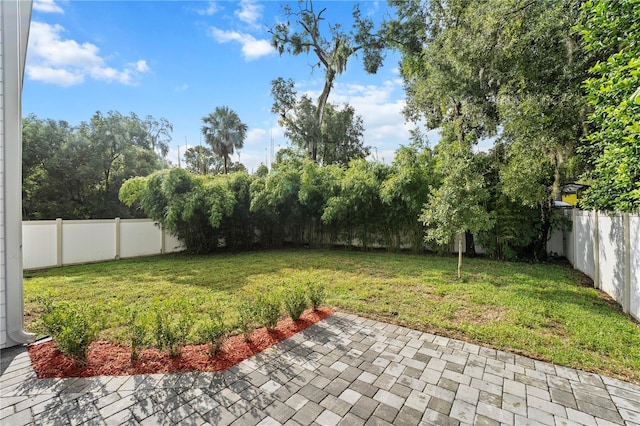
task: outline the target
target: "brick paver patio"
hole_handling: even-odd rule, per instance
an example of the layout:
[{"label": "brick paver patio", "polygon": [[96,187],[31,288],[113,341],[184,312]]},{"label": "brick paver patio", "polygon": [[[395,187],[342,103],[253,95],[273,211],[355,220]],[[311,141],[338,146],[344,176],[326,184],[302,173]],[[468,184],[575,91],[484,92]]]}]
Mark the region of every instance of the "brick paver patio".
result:
[{"label": "brick paver patio", "polygon": [[3,351],[2,359],[0,424],[9,426],[30,424],[151,425],[171,424],[190,425],[378,425],[456,425],[460,424],[493,425],[640,425],[640,386],[467,343],[344,314],[338,313],[250,359],[224,372],[38,380],[31,367],[28,355],[23,348]]}]

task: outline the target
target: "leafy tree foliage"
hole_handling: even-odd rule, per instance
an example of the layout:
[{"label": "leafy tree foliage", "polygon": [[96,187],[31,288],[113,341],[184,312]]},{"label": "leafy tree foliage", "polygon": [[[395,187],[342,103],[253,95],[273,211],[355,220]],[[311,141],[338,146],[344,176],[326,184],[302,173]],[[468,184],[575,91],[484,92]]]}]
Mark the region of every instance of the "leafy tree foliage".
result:
[{"label": "leafy tree foliage", "polygon": [[307,210],[299,199],[299,193],[301,182],[301,171],[304,160],[296,155],[274,163],[272,172],[264,179],[256,182],[251,186],[252,196],[250,210],[264,218],[264,226],[262,230],[266,237],[265,243],[269,246],[278,246],[285,242],[285,234],[292,243],[300,244],[304,239],[304,226],[308,218]]},{"label": "leafy tree foliage", "polygon": [[171,134],[173,131],[173,126],[166,118],[155,119],[153,116],[149,115],[144,119],[144,125],[146,128],[147,134],[151,144],[152,149],[160,155],[165,160],[169,150],[169,145],[172,139]]},{"label": "leafy tree foliage", "polygon": [[389,167],[380,163],[368,162],[362,158],[351,162],[343,177],[339,194],[328,199],[326,207],[322,216],[322,222],[339,227],[339,237],[345,239],[348,244],[356,244],[356,238],[365,250],[374,242],[391,243],[391,237],[389,223],[391,218],[384,214],[385,210],[381,196],[381,185],[388,175]]},{"label": "leafy tree foliage", "polygon": [[195,146],[187,149],[184,154],[185,168],[192,173],[200,175],[215,174],[223,172],[224,165],[218,157],[214,155],[211,149],[203,146]]},{"label": "leafy tree foliage", "polygon": [[381,195],[385,208],[393,219],[390,224],[395,240],[395,248],[399,249],[406,233],[413,250],[417,252],[421,251],[423,246],[424,230],[423,223],[419,220],[424,204],[428,198],[431,191],[440,183],[435,170],[435,163],[432,152],[423,140],[418,130],[412,130],[413,140],[409,146],[403,146],[398,149],[389,174],[381,187]]},{"label": "leafy tree foliage", "polygon": [[224,163],[224,173],[228,174],[228,163],[235,150],[242,149],[246,135],[247,127],[240,119],[236,112],[225,106],[221,107],[216,107],[215,111],[207,116],[202,118],[203,124],[201,130],[206,142],[211,146],[212,151],[222,159]]},{"label": "leafy tree foliage", "polygon": [[323,117],[322,125],[318,127],[316,120],[317,107],[307,95],[298,96],[294,88],[294,82],[290,79],[285,81],[282,77],[272,81],[272,94],[274,101],[271,112],[278,114],[279,122],[285,129],[285,136],[290,139],[295,147],[308,152],[312,151],[316,153],[315,160],[319,165],[338,164],[345,166],[353,159],[366,157],[370,152],[370,148],[364,145],[363,137],[364,127],[362,118],[356,115],[353,107],[346,105],[341,109],[331,103],[327,103]]},{"label": "leafy tree foliage", "polygon": [[139,206],[153,219],[162,223],[165,228],[183,242],[190,253],[207,253],[217,249],[222,235],[220,227],[224,219],[232,215],[235,202],[234,194],[230,191],[223,181],[202,176],[197,176],[177,167],[157,172],[147,177],[137,177],[125,182],[120,191],[120,199],[128,206]]},{"label": "leafy tree foliage", "polygon": [[[323,68],[325,80],[324,86],[312,115],[315,132],[309,133],[308,146],[308,154],[310,159],[317,161],[323,135],[319,130],[323,126],[325,110],[330,92],[336,77],[345,71],[349,59],[359,51],[363,52],[363,59],[366,71],[374,74],[382,64],[383,56],[384,38],[373,31],[374,25],[370,19],[362,17],[358,5],[353,10],[354,19],[353,32],[349,34],[344,31],[340,24],[328,25],[328,29],[322,28],[326,7],[317,13],[311,0],[300,0],[295,11],[289,4],[282,7],[286,19],[269,30],[272,35],[272,44],[282,56],[285,52],[294,55],[314,53],[318,61],[313,67]],[[328,31],[329,37],[322,35]]]},{"label": "leafy tree foliage", "polygon": [[589,209],[634,211],[640,209],[640,3],[632,0],[610,1],[595,0],[585,2],[583,6],[584,17],[580,27],[586,49],[602,58],[591,70],[591,76],[585,83],[588,99],[594,110],[589,117],[591,131],[587,137],[587,145],[583,151],[594,168],[588,177],[594,181],[581,203]]},{"label": "leafy tree foliage", "polygon": [[435,242],[441,245],[447,245],[455,236],[459,236],[458,243],[458,278],[461,278],[462,260],[462,235],[468,232],[474,234],[490,229],[493,225],[491,216],[486,210],[486,203],[489,195],[485,185],[484,177],[474,165],[474,159],[470,145],[460,144],[452,138],[453,135],[444,133],[442,142],[438,145],[437,159],[439,172],[443,177],[442,184],[432,191],[420,217],[426,228],[425,240]]},{"label": "leafy tree foliage", "polygon": [[254,179],[258,179],[251,176],[244,171],[238,170],[218,179],[224,179],[224,183],[226,187],[234,196],[233,210],[231,215],[225,216],[221,224],[221,231],[225,246],[233,250],[245,250],[254,248],[259,242],[256,230],[260,228],[261,218],[251,212],[251,186]]},{"label": "leafy tree foliage", "polygon": [[340,193],[342,179],[344,175],[344,171],[341,167],[334,165],[320,166],[310,161],[306,161],[302,166],[299,195],[298,196],[301,203],[306,209],[309,215],[309,219],[307,235],[310,244],[320,246],[328,244],[338,239],[339,227],[324,223],[322,217],[327,206],[328,200],[332,197]]},{"label": "leafy tree foliage", "polygon": [[145,176],[162,167],[163,163],[153,147],[147,124],[132,113],[127,116],[112,111],[104,115],[97,111],[89,120],[74,128],[64,121],[44,120],[31,115],[23,119],[23,219],[53,219],[58,217],[72,219],[127,217],[136,216],[136,212],[125,207],[118,201],[118,191],[123,181],[134,176]]},{"label": "leafy tree foliage", "polygon": [[476,241],[483,249],[485,254],[494,258],[508,260],[528,259],[533,257],[534,243],[541,231],[540,215],[536,208],[524,206],[508,197],[503,190],[500,175],[500,171],[504,163],[505,150],[503,145],[498,144],[488,153],[477,153],[474,159],[474,164],[483,175],[489,195],[486,206],[488,211],[492,214],[494,220],[491,228],[476,235]]},{"label": "leafy tree foliage", "polygon": [[510,68],[499,94],[498,108],[504,130],[501,140],[505,148],[505,163],[501,171],[502,190],[512,200],[524,206],[537,209],[540,217],[539,232],[534,241],[534,253],[536,258],[543,260],[547,257],[547,241],[553,220],[553,201],[559,198],[561,185],[579,176],[581,165],[576,161],[575,152],[583,137],[586,108],[581,86],[590,59],[581,47],[572,28],[580,15],[575,3],[569,2],[557,2],[549,7],[536,3],[517,9],[510,15],[514,17],[510,33],[501,33],[505,43],[502,55]]},{"label": "leafy tree foliage", "polygon": [[387,34],[402,53],[401,71],[406,83],[408,101],[406,113],[409,118],[424,118],[429,128],[441,127],[444,132],[452,132],[460,144],[475,144],[480,138],[494,136],[500,127],[499,139],[505,153],[501,170],[501,190],[515,202],[538,209],[541,224],[535,250],[539,258],[546,258],[546,243],[551,221],[551,208],[562,184],[578,175],[580,163],[573,161],[574,152],[582,137],[585,106],[580,87],[590,58],[583,51],[572,28],[579,18],[577,4],[573,2],[508,2],[497,0],[478,2],[466,0],[412,2],[394,1],[398,18],[386,24]]},{"label": "leafy tree foliage", "polygon": [[[430,164],[424,152],[417,148],[406,157],[416,155],[419,160],[398,162],[393,168],[379,163],[370,163],[362,159],[352,161],[346,170],[337,165],[320,166],[295,151],[281,149],[271,171],[265,168],[252,176],[242,171],[223,175],[197,175],[181,169],[161,170],[149,176],[130,179],[120,189],[120,198],[125,205],[142,209],[148,216],[161,223],[185,243],[189,251],[199,253],[215,251],[221,243],[233,250],[244,250],[256,247],[278,247],[285,244],[321,246],[363,244],[366,250],[378,244],[391,248],[405,246],[416,232],[417,213],[403,213],[402,209],[410,199],[414,209],[424,191],[420,183],[429,181]],[[413,183],[400,183],[401,176],[415,178]],[[414,250],[423,251],[422,245],[410,243]],[[404,167],[409,168],[417,167],[418,170],[399,170]],[[403,220],[413,215],[415,221]],[[398,174],[391,177],[391,170]]]}]

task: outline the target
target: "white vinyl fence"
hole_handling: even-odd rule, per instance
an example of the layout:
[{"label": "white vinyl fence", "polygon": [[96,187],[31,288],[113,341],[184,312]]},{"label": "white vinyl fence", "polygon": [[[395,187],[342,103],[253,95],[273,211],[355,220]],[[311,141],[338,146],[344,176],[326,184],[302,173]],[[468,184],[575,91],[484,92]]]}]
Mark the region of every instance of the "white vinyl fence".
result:
[{"label": "white vinyl fence", "polygon": [[183,246],[179,240],[164,231],[157,223],[150,219],[115,219],[103,220],[76,220],[22,221],[23,255],[23,269],[34,269],[118,259],[169,253],[184,250]]},{"label": "white vinyl fence", "polygon": [[[176,252],[185,249],[181,242],[167,233],[155,222],[149,219],[115,219],[106,220],[23,221],[23,269],[33,269]],[[575,209],[564,213],[572,220],[572,228],[553,233],[548,243],[548,251],[567,258],[574,267],[593,279],[595,287],[603,290],[618,302],[625,312],[640,320],[640,215],[616,213],[611,215]],[[451,251],[457,252],[457,245]]]},{"label": "white vinyl fence", "polygon": [[[591,212],[575,209],[566,213],[572,220],[571,230],[558,231],[552,238],[554,251],[566,257],[574,267],[593,279],[595,288],[603,290],[619,303],[625,312],[640,320],[640,214]],[[562,236],[562,247],[558,243],[558,236]]]}]

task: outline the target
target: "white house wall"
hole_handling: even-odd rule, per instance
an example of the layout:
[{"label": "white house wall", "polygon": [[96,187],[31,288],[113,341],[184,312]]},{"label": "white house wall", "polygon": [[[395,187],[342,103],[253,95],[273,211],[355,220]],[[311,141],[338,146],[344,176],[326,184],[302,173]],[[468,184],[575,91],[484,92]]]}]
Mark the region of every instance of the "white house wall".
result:
[{"label": "white house wall", "polygon": [[23,326],[24,309],[22,275],[22,231],[21,227],[22,203],[22,166],[21,97],[32,4],[30,0],[19,1],[3,0],[0,4],[0,77],[1,96],[0,103],[0,165],[0,292],[0,347],[4,348],[32,341],[35,336],[24,331]]},{"label": "white house wall", "polygon": [[6,325],[6,317],[5,254],[5,236],[4,230],[5,226],[4,219],[5,215],[4,208],[4,141],[4,65],[4,59],[2,51],[4,30],[2,23],[3,20],[0,11],[0,348],[4,348],[7,340]]}]

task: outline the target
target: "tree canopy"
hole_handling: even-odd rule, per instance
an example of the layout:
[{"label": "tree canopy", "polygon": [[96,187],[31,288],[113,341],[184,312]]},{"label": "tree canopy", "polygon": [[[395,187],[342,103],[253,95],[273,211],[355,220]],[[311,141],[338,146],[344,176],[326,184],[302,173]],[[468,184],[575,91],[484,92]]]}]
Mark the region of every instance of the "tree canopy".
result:
[{"label": "tree canopy", "polygon": [[[424,119],[428,128],[441,128],[443,143],[450,143],[445,134],[457,139],[461,152],[471,150],[481,138],[496,137],[501,150],[499,171],[501,191],[513,201],[539,210],[542,224],[536,243],[536,255],[543,260],[546,256],[546,243],[551,223],[553,200],[559,198],[561,185],[576,179],[581,172],[581,163],[574,157],[585,133],[583,123],[586,116],[586,102],[580,89],[591,59],[582,48],[573,27],[578,21],[580,12],[575,2],[506,2],[499,0],[480,2],[465,0],[404,2],[399,0],[391,2],[396,8],[396,17],[385,25],[389,37],[402,54],[401,70],[407,93],[406,117],[414,120]],[[456,173],[472,173],[471,167],[450,170]],[[444,182],[448,180],[445,169]]]},{"label": "tree canopy", "polygon": [[201,131],[205,139],[206,143],[210,145],[213,152],[223,160],[224,168],[224,173],[228,174],[228,162],[235,151],[242,148],[246,137],[247,125],[242,122],[236,112],[225,106],[215,108],[214,112],[202,118],[203,124]]},{"label": "tree canopy", "polygon": [[364,145],[363,133],[364,125],[362,118],[355,114],[355,109],[347,104],[341,108],[330,103],[326,105],[321,127],[317,127],[316,116],[317,107],[307,95],[298,96],[292,79],[286,80],[279,78],[272,82],[272,88],[271,92],[274,99],[271,111],[278,114],[280,125],[284,127],[286,137],[291,141],[293,146],[304,151],[315,150],[316,154],[315,161],[321,165],[337,164],[345,166],[353,159],[367,157],[370,153],[370,148]]},{"label": "tree canopy", "polygon": [[579,29],[584,41],[584,48],[602,58],[590,70],[591,75],[584,85],[589,102],[593,109],[588,121],[591,128],[583,152],[594,169],[586,176],[592,184],[581,201],[582,205],[590,209],[632,211],[640,210],[640,2],[631,0],[614,1],[586,1],[582,7],[584,15]]},{"label": "tree canopy", "polygon": [[[285,19],[270,29],[272,44],[281,55],[286,52],[295,56],[312,52],[318,61],[314,66],[323,70],[325,82],[322,91],[317,100],[313,114],[309,116],[313,123],[314,131],[306,133],[308,154],[310,159],[317,161],[319,147],[322,143],[323,134],[320,130],[324,122],[324,117],[329,95],[334,83],[335,78],[345,71],[350,58],[361,50],[365,69],[368,73],[375,73],[382,64],[385,40],[381,33],[375,32],[372,20],[361,16],[358,4],[354,8],[353,14],[354,20],[352,32],[347,34],[340,24],[329,24],[324,28],[326,7],[317,12],[311,0],[299,0],[296,9],[286,4],[283,8]],[[276,102],[284,106],[293,104],[295,99],[288,98],[280,103],[276,98]]]},{"label": "tree canopy", "polygon": [[[131,217],[141,214],[125,207],[118,201],[118,192],[123,181],[135,176],[145,176],[163,167],[164,162],[153,144],[154,137],[148,123],[155,120],[149,117],[143,121],[135,113],[125,116],[118,112],[111,111],[106,114],[97,112],[87,121],[75,127],[66,122],[40,118],[31,115],[23,119],[23,216],[25,220],[62,218],[73,219]],[[166,120],[161,119],[167,130],[171,127]]]}]

